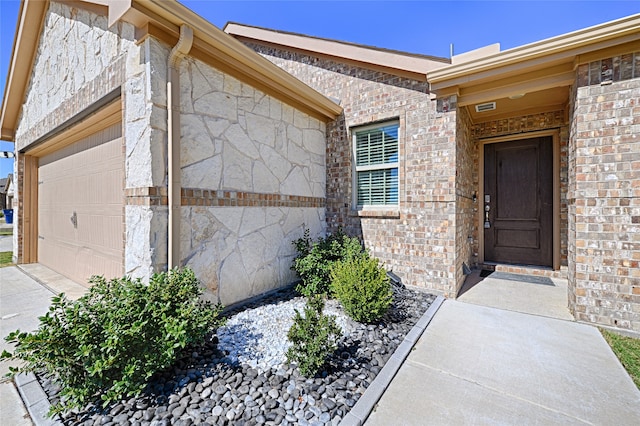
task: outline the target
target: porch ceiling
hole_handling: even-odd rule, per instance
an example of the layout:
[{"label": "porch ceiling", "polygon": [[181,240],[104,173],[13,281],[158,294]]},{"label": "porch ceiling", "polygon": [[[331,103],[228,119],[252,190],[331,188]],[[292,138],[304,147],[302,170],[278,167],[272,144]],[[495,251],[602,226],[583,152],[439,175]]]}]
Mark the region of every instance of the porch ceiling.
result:
[{"label": "porch ceiling", "polygon": [[491,111],[477,112],[474,106],[475,104],[466,103],[462,106],[466,105],[474,123],[478,123],[516,116],[521,116],[531,114],[562,110],[568,105],[570,90],[569,84],[564,86],[535,91],[528,93],[524,91],[518,94],[524,94],[522,98],[510,99],[509,97],[493,98],[487,101],[496,102],[496,109]]},{"label": "porch ceiling", "polygon": [[[437,83],[432,84],[432,89],[436,91],[438,97],[456,95],[458,107],[467,107],[474,123],[488,121],[503,118],[564,109],[569,101],[570,87],[573,83],[575,78],[575,61],[573,57],[545,61],[540,60],[526,65],[509,66],[484,73],[475,74],[466,78],[460,78],[452,85]],[[496,102],[496,108],[492,110],[477,112],[474,106],[488,102]]]}]

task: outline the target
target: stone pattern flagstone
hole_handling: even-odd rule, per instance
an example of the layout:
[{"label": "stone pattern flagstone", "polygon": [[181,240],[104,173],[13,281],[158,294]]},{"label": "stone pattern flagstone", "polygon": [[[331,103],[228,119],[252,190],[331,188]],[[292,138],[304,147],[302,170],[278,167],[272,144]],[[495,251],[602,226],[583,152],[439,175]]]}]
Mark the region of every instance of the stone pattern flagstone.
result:
[{"label": "stone pattern flagstone", "polygon": [[306,197],[317,200],[325,198],[325,124],[196,59],[186,58],[181,65],[181,149],[182,185],[196,193],[200,191],[215,191],[241,195],[266,194],[251,205],[232,206],[195,206],[191,196],[188,206],[182,205],[181,244],[182,263],[192,268],[213,296],[226,304],[265,292],[293,281],[295,276],[290,269],[295,252],[292,241],[302,235],[305,226],[316,236],[324,230],[324,205],[301,201],[290,206],[274,206],[273,199],[288,196]]}]

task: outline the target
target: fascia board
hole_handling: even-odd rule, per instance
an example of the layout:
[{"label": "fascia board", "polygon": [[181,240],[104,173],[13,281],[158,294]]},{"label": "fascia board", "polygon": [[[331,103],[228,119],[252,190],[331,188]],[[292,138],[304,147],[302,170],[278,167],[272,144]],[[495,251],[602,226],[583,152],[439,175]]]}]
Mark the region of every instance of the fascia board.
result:
[{"label": "fascia board", "polygon": [[29,80],[42,28],[45,12],[48,7],[49,1],[34,1],[26,0],[21,2],[10,62],[7,75],[0,116],[0,139],[14,142],[17,123]]},{"label": "fascia board", "polygon": [[502,87],[498,87],[493,90],[484,92],[476,92],[466,93],[462,91],[458,98],[457,104],[461,106],[477,104],[522,93],[526,93],[571,85],[575,79],[575,75],[572,71],[567,73],[544,77],[538,79],[526,81],[516,85],[513,84]]},{"label": "fascia board", "polygon": [[474,80],[478,77],[495,69],[509,67],[513,68],[522,67],[525,62],[527,67],[532,64],[545,62],[549,60],[556,61],[563,58],[569,58],[586,52],[636,40],[640,35],[640,13],[625,18],[533,43],[511,49],[473,61],[440,69],[427,74],[428,81],[439,87],[444,87]]},{"label": "fascia board", "polygon": [[229,58],[228,62],[239,74],[247,74],[253,79],[259,80],[265,85],[287,98],[294,99],[303,99],[306,104],[328,119],[335,119],[342,111],[342,107],[289,74],[255,52],[236,39],[221,30],[192,11],[177,2],[162,0],[134,1],[132,3],[132,8],[149,15],[153,14],[158,19],[171,23],[176,30],[180,25],[185,24],[192,28],[194,33],[194,47],[204,44],[210,46],[219,53],[220,58]]},{"label": "fascia board", "polygon": [[236,23],[228,23],[224,28],[225,32],[232,35],[245,38],[332,57],[360,62],[386,68],[424,75],[429,71],[441,68],[449,65],[449,61],[444,58],[438,60],[427,57],[400,52],[332,40],[250,26]]},{"label": "fascia board", "polygon": [[[342,111],[342,107],[293,77],[182,5],[175,1],[157,0],[138,1],[134,0],[96,0],[87,2],[109,7],[110,19],[123,19],[138,26],[152,20],[160,25],[163,30],[177,35],[179,26],[184,23],[192,27],[199,38],[224,54],[237,60],[241,66],[235,70],[239,73],[256,74],[261,76],[260,80],[287,99],[297,99],[308,108],[328,120],[335,119]],[[14,142],[17,123],[31,73],[46,11],[50,0],[24,0],[21,4],[8,73],[0,113],[0,139]]]}]

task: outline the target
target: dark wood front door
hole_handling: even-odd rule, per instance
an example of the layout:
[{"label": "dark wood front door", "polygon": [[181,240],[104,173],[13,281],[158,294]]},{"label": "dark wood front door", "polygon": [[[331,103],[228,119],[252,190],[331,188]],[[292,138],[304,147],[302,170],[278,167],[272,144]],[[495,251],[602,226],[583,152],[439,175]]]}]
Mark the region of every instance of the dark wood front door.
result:
[{"label": "dark wood front door", "polygon": [[502,143],[486,144],[484,148],[484,193],[483,206],[485,210],[484,231],[485,261],[493,262],[531,265],[552,266],[553,200],[553,146],[551,136]]}]

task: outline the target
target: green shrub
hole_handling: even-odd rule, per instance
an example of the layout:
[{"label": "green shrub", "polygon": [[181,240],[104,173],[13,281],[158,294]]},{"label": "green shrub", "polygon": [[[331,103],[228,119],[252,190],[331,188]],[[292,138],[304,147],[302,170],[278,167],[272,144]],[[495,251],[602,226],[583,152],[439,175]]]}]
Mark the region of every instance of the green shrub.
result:
[{"label": "green shrub", "polygon": [[342,332],[335,322],[335,317],[324,315],[322,311],[324,307],[324,301],[321,296],[315,295],[307,299],[307,303],[304,312],[304,317],[296,310],[293,324],[288,333],[288,339],[293,343],[287,352],[287,360],[297,364],[302,375],[309,377],[315,375],[325,364],[328,356],[335,351],[337,346],[336,340]]},{"label": "green shrub", "polygon": [[385,271],[376,258],[370,257],[367,252],[360,256],[340,262],[335,263],[331,271],[331,286],[336,298],[340,301],[348,315],[358,322],[371,323],[378,321],[386,313],[392,302],[392,294],[390,281]]},{"label": "green shrub", "polygon": [[48,312],[40,320],[39,329],[33,333],[13,332],[5,340],[16,345],[14,353],[3,352],[2,358],[24,361],[22,368],[11,368],[11,372],[48,372],[61,386],[61,401],[49,411],[51,415],[101,401],[103,406],[140,393],[154,373],[171,365],[177,358],[180,351],[188,345],[201,342],[210,331],[224,322],[219,315],[222,307],[198,299],[202,291],[194,274],[189,268],[154,275],[148,285],[127,277],[108,281],[101,277],[91,277],[91,289],[75,302],[69,300],[62,294],[53,298]]},{"label": "green shrub", "polygon": [[298,274],[302,281],[297,285],[296,290],[307,297],[317,294],[331,296],[330,289],[330,271],[333,264],[338,261],[342,261],[360,255],[363,251],[363,247],[357,238],[347,236],[340,228],[336,233],[329,235],[325,238],[321,237],[314,243],[309,236],[309,230],[306,229],[303,237],[293,242],[298,253],[292,267]]}]

